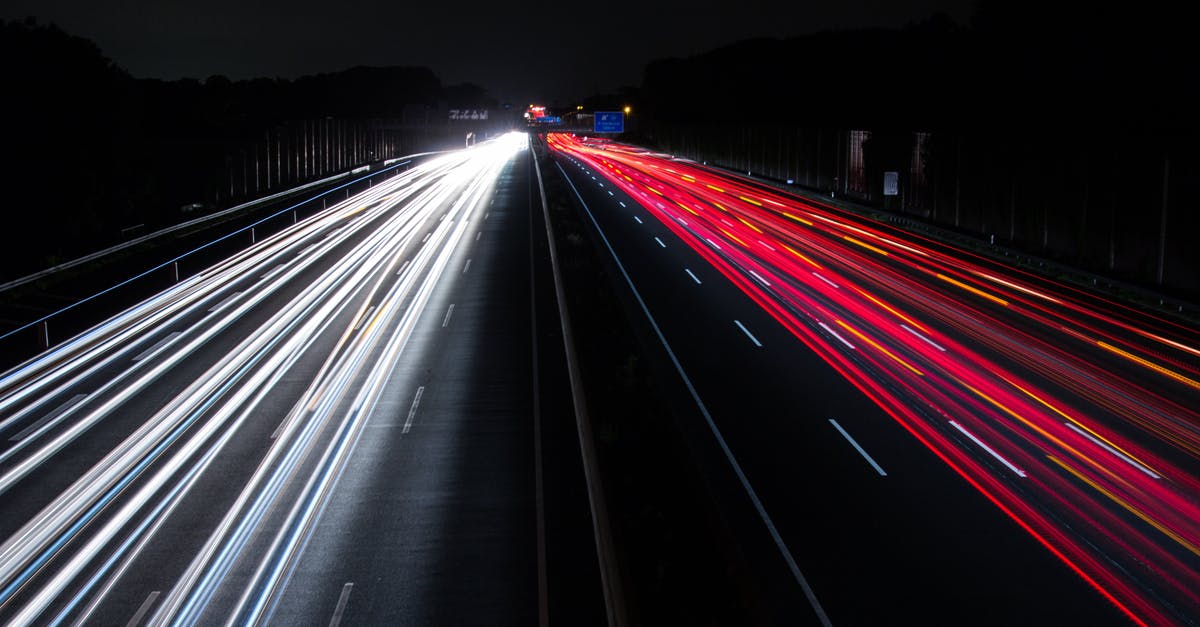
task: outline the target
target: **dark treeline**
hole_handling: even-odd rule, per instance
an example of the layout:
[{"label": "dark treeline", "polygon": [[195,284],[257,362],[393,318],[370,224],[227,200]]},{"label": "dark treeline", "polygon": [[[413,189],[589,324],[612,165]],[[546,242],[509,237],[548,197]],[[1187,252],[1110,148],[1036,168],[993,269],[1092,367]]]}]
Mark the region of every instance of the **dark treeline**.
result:
[{"label": "dark treeline", "polygon": [[[745,41],[686,59],[666,59],[650,63],[634,98],[640,135],[667,150],[741,170],[749,170],[892,210],[1106,274],[1190,297],[1200,296],[1200,251],[1192,244],[1200,229],[1200,153],[1195,146],[1200,134],[1200,92],[1193,84],[1200,45],[1180,11],[1156,0],[1131,5],[1092,3],[1083,8],[1026,0],[982,1],[971,24],[957,24],[943,15],[900,29],[820,33],[796,38]],[[899,171],[899,196],[883,197],[883,174]]]},{"label": "dark treeline", "polygon": [[[0,281],[10,279],[185,219],[180,207],[198,202],[208,210],[329,172],[329,168],[289,162],[288,146],[331,137],[350,147],[365,146],[335,164],[348,165],[389,156],[366,147],[382,144],[370,133],[381,134],[379,120],[390,120],[390,129],[445,123],[445,108],[487,108],[493,105],[481,88],[471,85],[444,86],[430,69],[415,67],[358,68],[289,80],[264,78],[234,82],[222,76],[172,81],[136,79],[106,58],[94,43],[29,19],[0,23],[0,85],[4,85],[4,197],[7,221],[0,233]],[[400,141],[401,130],[389,130],[387,149],[421,150],[417,141]],[[284,176],[269,171],[282,165]],[[266,163],[273,149],[275,164]]]},{"label": "dark treeline", "polygon": [[672,122],[782,121],[820,119],[831,125],[859,128],[895,126],[909,131],[1028,125],[1164,130],[1196,125],[1192,66],[1200,49],[1177,11],[1155,10],[1155,1],[1135,5],[1091,2],[1086,9],[1027,0],[981,3],[971,24],[961,26],[942,14],[902,29],[828,32],[788,39],[748,40],[690,58],[658,60],[647,65],[640,97],[644,114]]}]

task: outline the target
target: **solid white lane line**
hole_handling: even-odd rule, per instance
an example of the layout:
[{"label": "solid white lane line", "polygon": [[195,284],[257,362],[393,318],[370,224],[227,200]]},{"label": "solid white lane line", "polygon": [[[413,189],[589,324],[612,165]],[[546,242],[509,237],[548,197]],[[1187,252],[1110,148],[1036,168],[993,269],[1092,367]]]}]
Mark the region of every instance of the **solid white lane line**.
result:
[{"label": "solid white lane line", "polygon": [[822,322],[818,322],[819,326],[821,327],[849,348],[851,349],[855,349],[854,345],[849,342],[842,336],[833,329],[828,326]]},{"label": "solid white lane line", "polygon": [[38,430],[44,425],[65,413],[81,402],[88,394],[77,394],[40,419],[28,426],[9,438],[9,441],[19,441]]},{"label": "solid white lane line", "polygon": [[658,237],[654,237],[655,241],[662,247],[665,248],[666,246],[664,242]]},{"label": "solid white lane line", "polygon": [[1066,422],[1065,425],[1104,449],[1151,477],[1155,479],[1161,479],[1162,477],[1137,461],[1088,433],[1084,430],[1071,423]]},{"label": "solid white lane line", "polygon": [[904,324],[900,324],[903,328],[910,333],[940,351],[944,352],[947,350],[935,342]]},{"label": "solid white lane line", "polygon": [[447,327],[451,318],[455,305],[451,304],[444,319],[442,326],[443,328]]},{"label": "solid white lane line", "polygon": [[1010,462],[955,421],[951,420],[948,422],[955,428],[970,439],[976,444],[1019,476],[1023,478],[1027,476],[1025,472],[1014,465]]},{"label": "solid white lane line", "polygon": [[412,404],[401,433],[408,433],[411,427],[418,408],[419,403],[424,390],[424,386],[420,386],[417,390]]},{"label": "solid white lane line", "polygon": [[738,320],[735,319],[734,322],[751,341],[758,347],[762,347],[762,345],[756,337],[750,333],[746,327]]},{"label": "solid white lane line", "polygon": [[643,222],[637,215],[633,216],[634,220],[638,222],[639,224],[643,224]]},{"label": "solid white lane line", "polygon": [[721,432],[674,352],[671,348],[658,324],[646,304],[595,217],[575,186],[560,165],[560,170],[588,215],[590,221],[616,263],[622,275],[654,331],[702,414],[711,432],[730,464],[790,570],[823,627],[831,627],[831,623],[808,580],[800,570],[790,550]]},{"label": "solid white lane line", "polygon": [[829,421],[838,431],[855,449],[881,476],[887,476],[887,474],[881,467],[843,428],[835,419],[829,419]]},{"label": "solid white lane line", "polygon": [[171,333],[157,342],[152,346],[141,353],[134,357],[132,361],[136,362],[141,360],[153,353],[172,340],[181,334],[183,332],[177,331]]},{"label": "solid white lane line", "polygon": [[213,306],[206,311],[212,312],[224,306],[238,297],[243,292],[239,291],[233,293],[219,303]]},{"label": "solid white lane line", "polygon": [[466,274],[470,267],[472,260],[468,259],[465,264],[462,273]]},{"label": "solid white lane line", "polygon": [[356,332],[369,318],[376,306],[370,306],[364,313],[358,321],[353,328]]},{"label": "solid white lane line", "polygon": [[835,283],[829,279],[815,272],[811,273],[818,278],[831,286],[835,288],[839,288],[839,286]]},{"label": "solid white lane line", "polygon": [[126,625],[126,627],[136,627],[141,624],[147,614],[160,594],[160,591],[152,591]]},{"label": "solid white lane line", "polygon": [[685,268],[685,272],[698,284],[701,284],[701,280],[689,269]]},{"label": "solid white lane line", "polygon": [[343,587],[328,627],[338,627],[341,621],[353,586],[353,582],[347,582]]}]

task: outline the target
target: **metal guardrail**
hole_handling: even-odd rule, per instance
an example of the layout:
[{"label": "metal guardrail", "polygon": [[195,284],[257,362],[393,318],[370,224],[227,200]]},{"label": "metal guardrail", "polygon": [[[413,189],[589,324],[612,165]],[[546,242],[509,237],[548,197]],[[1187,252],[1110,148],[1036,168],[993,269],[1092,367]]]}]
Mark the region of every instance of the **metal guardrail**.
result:
[{"label": "metal guardrail", "polygon": [[537,153],[539,143],[530,138],[530,154],[534,166],[547,235],[549,251],[569,379],[584,472],[592,518],[608,625],[612,627],[623,627],[630,624],[621,578],[605,493],[600,471],[596,444],[578,357],[560,266],[556,241]]},{"label": "metal guardrail", "polygon": [[[402,157],[381,169],[332,188],[259,219],[249,224],[174,257],[142,272],[0,335],[0,341],[41,325],[43,329],[42,338],[43,347],[49,347],[48,321],[55,317],[120,288],[173,265],[190,256],[240,234],[252,232],[255,227],[335,192],[409,164],[414,158],[443,153],[449,151],[429,151]],[[293,194],[351,176],[353,172],[345,172],[337,175],[309,183],[154,232],[138,238],[0,285],[0,292],[20,286],[68,269],[94,261],[129,247],[191,227],[221,218],[256,205],[268,203]]]},{"label": "metal guardrail", "polygon": [[350,176],[349,172],[342,173],[248,202],[185,222],[167,227],[154,232],[87,255],[31,274],[5,283],[0,284],[0,292],[5,291],[80,265],[93,261],[122,250],[171,233],[221,218],[228,215],[296,193]]}]

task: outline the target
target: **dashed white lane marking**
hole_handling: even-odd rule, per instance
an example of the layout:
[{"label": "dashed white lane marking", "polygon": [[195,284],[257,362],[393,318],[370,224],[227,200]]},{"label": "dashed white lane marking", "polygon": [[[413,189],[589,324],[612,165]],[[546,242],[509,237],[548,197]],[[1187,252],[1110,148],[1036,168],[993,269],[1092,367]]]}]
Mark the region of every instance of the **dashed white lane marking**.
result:
[{"label": "dashed white lane marking", "polygon": [[401,433],[408,433],[410,430],[417,411],[420,400],[424,390],[424,386],[420,386],[417,390],[412,404]]},{"label": "dashed white lane marking", "polygon": [[762,344],[740,321],[735,319],[734,322],[751,341],[758,347],[762,347]]}]

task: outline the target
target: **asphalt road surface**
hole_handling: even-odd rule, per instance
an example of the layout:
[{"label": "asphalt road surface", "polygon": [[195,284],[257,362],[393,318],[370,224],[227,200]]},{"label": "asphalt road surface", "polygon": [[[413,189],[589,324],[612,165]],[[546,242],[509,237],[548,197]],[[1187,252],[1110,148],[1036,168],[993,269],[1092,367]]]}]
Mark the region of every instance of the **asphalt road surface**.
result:
[{"label": "asphalt road surface", "polygon": [[601,251],[661,354],[660,378],[685,388],[682,398],[722,456],[720,468],[743,493],[729,504],[769,588],[783,622],[822,624],[1193,624],[1200,620],[1200,493],[1197,475],[1200,337],[1191,329],[813,201],[789,195],[695,163],[608,142],[550,135],[558,168],[569,180]]},{"label": "asphalt road surface", "polygon": [[6,624],[436,624],[527,625],[537,623],[545,557],[539,559],[535,483],[527,160],[524,135],[514,135],[434,159],[307,219],[0,377],[0,622]]}]

